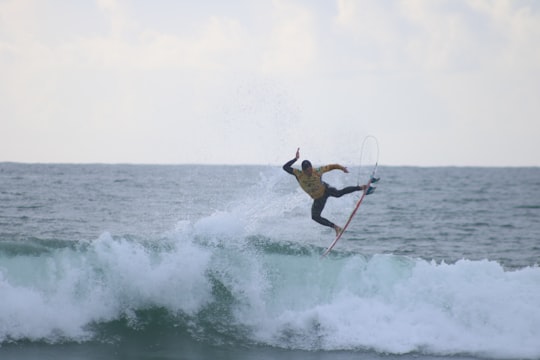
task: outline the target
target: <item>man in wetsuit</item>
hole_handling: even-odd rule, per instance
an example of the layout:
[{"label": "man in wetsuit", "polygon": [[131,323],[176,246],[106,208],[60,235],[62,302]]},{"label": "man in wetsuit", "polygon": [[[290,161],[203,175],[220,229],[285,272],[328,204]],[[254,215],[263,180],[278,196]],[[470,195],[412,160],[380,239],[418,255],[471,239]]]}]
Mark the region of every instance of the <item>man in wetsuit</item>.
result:
[{"label": "man in wetsuit", "polygon": [[[314,169],[308,160],[302,161],[302,171],[291,167],[300,157],[299,149],[298,147],[295,158],[283,165],[283,169],[289,174],[294,175],[303,190],[311,196],[314,200],[311,211],[313,220],[325,226],[333,228],[336,232],[336,237],[342,230],[341,228],[327,219],[322,217],[321,214],[329,197],[335,197],[339,198],[343,195],[366,189],[367,185],[345,187],[344,189],[338,190],[330,186],[326,183],[322,181],[322,175],[326,172],[337,169],[342,171],[348,174],[348,169],[338,164],[333,164],[324,166]],[[370,186],[367,191],[368,196],[376,189]],[[375,177],[371,183],[378,181]]]}]

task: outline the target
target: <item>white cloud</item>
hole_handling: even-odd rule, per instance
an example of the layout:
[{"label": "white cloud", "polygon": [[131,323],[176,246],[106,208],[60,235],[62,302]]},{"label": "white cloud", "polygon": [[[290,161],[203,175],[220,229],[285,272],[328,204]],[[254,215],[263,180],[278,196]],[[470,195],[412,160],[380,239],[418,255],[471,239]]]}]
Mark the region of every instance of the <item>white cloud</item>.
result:
[{"label": "white cloud", "polygon": [[315,26],[314,17],[310,10],[294,3],[281,0],[273,0],[274,7],[272,16],[274,20],[273,27],[268,41],[268,45],[264,47],[264,53],[262,63],[262,71],[267,74],[277,73],[298,74],[311,73],[314,69],[314,63],[318,54],[317,45],[315,38]]},{"label": "white cloud", "polygon": [[[0,5],[0,160],[26,161],[237,162],[279,162],[280,152],[290,153],[300,146],[322,160],[340,156],[345,160],[354,159],[354,140],[370,133],[378,135],[388,164],[518,164],[538,164],[539,108],[540,79],[540,8],[535,2],[511,1],[338,0],[333,7],[303,0],[230,3],[142,3],[125,0],[98,0],[94,3],[4,0]],[[502,140],[515,144],[512,155],[497,146]],[[20,146],[21,139],[30,140],[30,146]]]},{"label": "white cloud", "polygon": [[[366,105],[369,114],[378,121],[374,126],[380,134],[395,143],[393,158],[396,163],[407,163],[407,159],[419,159],[426,164],[454,164],[465,163],[478,165],[533,164],[539,148],[534,138],[540,136],[540,124],[537,120],[540,113],[540,107],[534,99],[540,95],[539,47],[540,13],[531,2],[505,1],[393,1],[389,2],[340,0],[336,22],[341,30],[349,34],[352,48],[356,49],[355,60],[364,71],[357,78],[368,82],[372,89],[375,106]],[[502,150],[500,143],[515,143],[513,152]],[[352,71],[356,64],[350,61],[348,71]]]}]

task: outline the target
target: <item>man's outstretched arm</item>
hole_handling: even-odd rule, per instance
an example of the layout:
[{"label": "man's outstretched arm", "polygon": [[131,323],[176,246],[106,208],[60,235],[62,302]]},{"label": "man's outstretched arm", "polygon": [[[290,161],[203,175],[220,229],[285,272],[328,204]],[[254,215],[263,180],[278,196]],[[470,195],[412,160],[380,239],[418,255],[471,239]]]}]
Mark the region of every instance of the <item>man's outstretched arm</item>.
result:
[{"label": "man's outstretched arm", "polygon": [[283,170],[292,175],[294,175],[292,165],[293,164],[297,161],[300,156],[299,152],[299,148],[298,148],[296,153],[295,158],[289,161],[285,164],[283,166]]},{"label": "man's outstretched arm", "polygon": [[321,167],[320,170],[323,173],[333,170],[340,170],[346,173],[350,173],[349,172],[347,168],[339,164],[329,164],[331,165],[326,165]]}]

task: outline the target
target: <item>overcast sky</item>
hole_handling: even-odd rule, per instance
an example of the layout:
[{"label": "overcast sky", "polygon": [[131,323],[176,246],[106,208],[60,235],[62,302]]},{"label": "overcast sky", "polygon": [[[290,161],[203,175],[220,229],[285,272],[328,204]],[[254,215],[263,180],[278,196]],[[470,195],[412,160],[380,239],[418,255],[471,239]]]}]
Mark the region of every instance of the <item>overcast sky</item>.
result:
[{"label": "overcast sky", "polygon": [[315,163],[354,163],[358,157],[363,136],[374,135],[379,139],[381,165],[540,166],[540,1],[530,0],[255,0],[155,0],[0,0],[0,161],[41,162],[280,164],[292,158],[297,148]]}]

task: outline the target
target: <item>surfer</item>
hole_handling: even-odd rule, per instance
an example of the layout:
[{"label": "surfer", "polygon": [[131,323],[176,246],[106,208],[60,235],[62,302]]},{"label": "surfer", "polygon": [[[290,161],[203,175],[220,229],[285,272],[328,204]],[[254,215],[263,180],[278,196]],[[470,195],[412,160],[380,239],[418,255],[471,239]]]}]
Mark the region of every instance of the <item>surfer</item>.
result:
[{"label": "surfer", "polygon": [[[375,189],[375,187],[364,185],[346,187],[340,190],[332,187],[322,181],[322,175],[327,172],[338,169],[348,174],[348,169],[342,165],[336,164],[325,165],[314,169],[309,160],[304,160],[301,165],[302,170],[291,167],[300,157],[299,147],[294,158],[283,165],[283,170],[294,176],[304,191],[311,196],[314,201],[311,210],[312,219],[318,223],[333,228],[338,236],[342,230],[341,228],[327,219],[322,217],[321,214],[329,197],[334,197],[338,198],[346,194],[361,190],[364,191],[367,187],[366,195],[371,194]],[[373,183],[379,180],[377,178],[372,178],[371,181]]]}]

